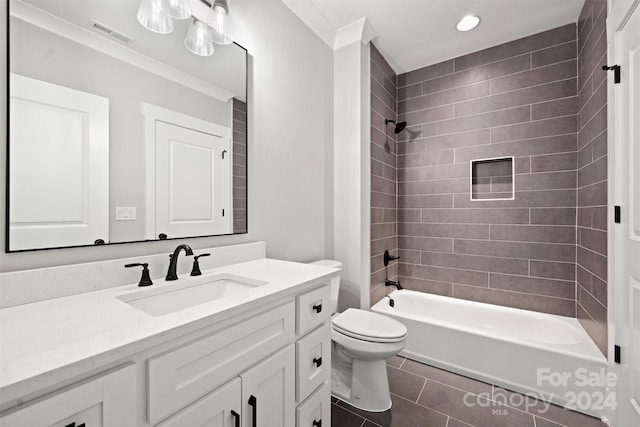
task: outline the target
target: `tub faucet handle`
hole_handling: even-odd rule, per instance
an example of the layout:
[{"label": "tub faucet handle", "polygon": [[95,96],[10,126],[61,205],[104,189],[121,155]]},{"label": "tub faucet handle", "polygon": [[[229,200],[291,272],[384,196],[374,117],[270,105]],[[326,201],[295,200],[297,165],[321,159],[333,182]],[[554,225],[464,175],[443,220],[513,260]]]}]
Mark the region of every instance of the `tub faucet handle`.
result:
[{"label": "tub faucet handle", "polygon": [[394,256],[390,254],[388,250],[385,250],[383,257],[383,262],[385,267],[387,267],[390,261],[396,260],[400,258],[400,256]]}]

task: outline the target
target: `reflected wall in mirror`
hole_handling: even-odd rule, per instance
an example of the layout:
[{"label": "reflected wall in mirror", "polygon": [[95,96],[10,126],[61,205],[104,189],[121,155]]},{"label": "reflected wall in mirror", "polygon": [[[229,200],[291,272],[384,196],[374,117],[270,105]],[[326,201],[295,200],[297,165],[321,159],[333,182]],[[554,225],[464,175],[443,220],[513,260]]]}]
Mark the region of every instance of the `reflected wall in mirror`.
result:
[{"label": "reflected wall in mirror", "polygon": [[[213,56],[201,57],[188,52],[183,43],[190,20],[174,21],[174,32],[163,35],[152,33],[136,22],[139,0],[9,0],[9,110],[7,251],[14,251],[247,232],[247,91],[247,51],[237,44],[216,45]],[[200,0],[192,0],[193,10],[207,13],[207,5]]]}]

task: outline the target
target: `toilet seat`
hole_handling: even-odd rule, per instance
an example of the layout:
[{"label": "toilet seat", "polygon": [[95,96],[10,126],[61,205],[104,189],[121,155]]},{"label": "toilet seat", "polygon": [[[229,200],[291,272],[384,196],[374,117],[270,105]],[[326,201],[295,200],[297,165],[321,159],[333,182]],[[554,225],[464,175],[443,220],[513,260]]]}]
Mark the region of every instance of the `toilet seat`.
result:
[{"label": "toilet seat", "polygon": [[407,334],[407,327],[395,319],[379,314],[364,310],[350,308],[344,312],[332,318],[332,326],[334,331],[353,338],[365,341],[382,343],[389,342],[398,342],[404,340]]}]

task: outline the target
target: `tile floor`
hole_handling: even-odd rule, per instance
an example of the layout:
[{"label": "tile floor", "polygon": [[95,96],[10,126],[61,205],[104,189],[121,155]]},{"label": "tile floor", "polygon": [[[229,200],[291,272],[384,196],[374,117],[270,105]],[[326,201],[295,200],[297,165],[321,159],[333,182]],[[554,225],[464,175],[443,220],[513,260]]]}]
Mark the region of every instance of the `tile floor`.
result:
[{"label": "tile floor", "polygon": [[[452,373],[401,357],[394,357],[387,362],[392,404],[391,410],[381,413],[373,413],[361,411],[332,397],[332,427],[536,427],[607,427],[600,420],[553,405],[517,394],[496,386]],[[476,403],[476,405],[468,405],[464,402]]]}]

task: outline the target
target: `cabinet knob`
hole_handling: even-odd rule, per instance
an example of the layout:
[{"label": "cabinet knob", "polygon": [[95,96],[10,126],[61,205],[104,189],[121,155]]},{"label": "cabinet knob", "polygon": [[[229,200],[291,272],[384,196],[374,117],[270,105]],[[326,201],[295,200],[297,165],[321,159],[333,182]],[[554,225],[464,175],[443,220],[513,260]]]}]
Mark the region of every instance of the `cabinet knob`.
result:
[{"label": "cabinet knob", "polygon": [[318,367],[319,368],[322,364],[322,357],[318,357],[313,359],[313,363],[315,363],[316,367]]},{"label": "cabinet knob", "polygon": [[316,311],[316,313],[320,313],[322,310],[322,304],[316,304],[318,305],[313,305],[312,309]]},{"label": "cabinet knob", "polygon": [[313,427],[321,427],[322,425],[322,421],[321,419],[319,420],[314,420],[312,423]]}]

